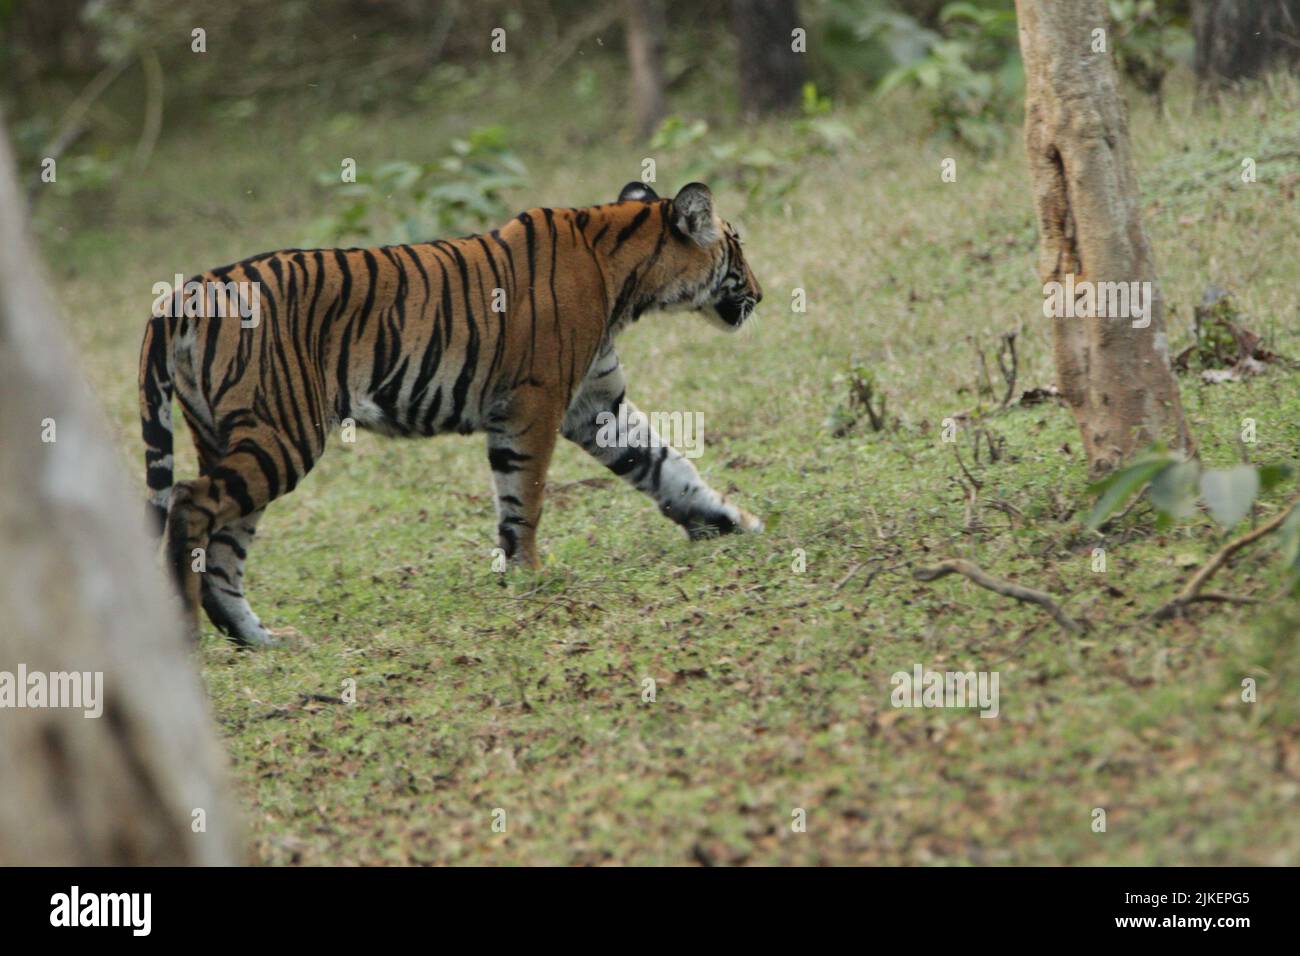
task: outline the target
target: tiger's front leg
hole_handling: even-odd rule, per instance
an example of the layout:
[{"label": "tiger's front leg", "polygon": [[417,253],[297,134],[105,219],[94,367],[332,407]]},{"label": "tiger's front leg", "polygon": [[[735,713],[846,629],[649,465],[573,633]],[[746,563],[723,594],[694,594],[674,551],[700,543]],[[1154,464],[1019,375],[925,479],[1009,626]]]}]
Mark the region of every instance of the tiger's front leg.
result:
[{"label": "tiger's front leg", "polygon": [[[663,514],[683,527],[692,539],[736,532],[761,532],[762,520],[725,500],[703,480],[691,462],[657,435],[642,411],[626,400],[626,379],[615,351],[608,346],[593,364],[564,418],[562,433],[631,485],[654,499]],[[605,412],[619,421],[620,404],[626,406],[627,431],[614,442],[605,441],[610,429],[601,429]]]},{"label": "tiger's front leg", "polygon": [[557,438],[562,409],[552,397],[539,389],[528,387],[512,399],[502,412],[493,416],[488,425],[488,455],[494,481],[498,521],[498,544],[510,561],[536,569],[541,566],[536,549],[536,532],[541,517],[547,472]]}]

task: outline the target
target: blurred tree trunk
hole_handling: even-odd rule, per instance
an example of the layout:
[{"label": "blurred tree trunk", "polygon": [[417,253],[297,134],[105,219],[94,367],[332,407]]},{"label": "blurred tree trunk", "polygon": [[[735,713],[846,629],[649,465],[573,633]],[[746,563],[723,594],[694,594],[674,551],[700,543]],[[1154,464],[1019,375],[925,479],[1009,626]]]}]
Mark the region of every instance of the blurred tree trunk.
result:
[{"label": "blurred tree trunk", "polygon": [[804,54],[793,50],[792,32],[800,26],[796,0],[731,0],[733,28],[738,40],[740,99],[742,111],[749,118],[796,108],[800,102],[802,86],[806,76]]},{"label": "blurred tree trunk", "polygon": [[1285,64],[1293,68],[1300,63],[1300,0],[1193,0],[1192,15],[1196,46],[1195,69],[1198,80],[1206,84],[1224,84],[1257,76],[1274,65]]},{"label": "blurred tree trunk", "polygon": [[418,0],[414,14],[419,18],[423,30],[428,38],[424,58],[426,68],[431,68],[442,62],[443,55],[447,40],[460,12],[460,0],[449,0],[431,5],[422,0]]},{"label": "blurred tree trunk", "polygon": [[93,72],[101,63],[97,50],[98,35],[86,26],[81,16],[86,0],[43,0],[39,3],[0,4],[8,9],[0,14],[0,44],[6,47],[6,58],[14,73],[13,79],[19,83],[31,81],[42,75],[61,74],[84,74]]},{"label": "blurred tree trunk", "polygon": [[664,89],[663,58],[666,32],[663,0],[624,0],[625,25],[631,73],[631,93],[636,119],[638,137],[648,139],[658,127],[666,112]]},{"label": "blurred tree trunk", "polygon": [[[142,499],[130,492],[104,421],[94,407],[62,337],[33,251],[25,235],[24,212],[7,139],[0,133],[0,448],[0,604],[5,610],[0,636],[0,677],[9,686],[0,718],[0,865],[225,864],[240,862],[238,830],[200,680],[144,527]],[[98,702],[83,698],[84,707],[16,706],[31,684],[16,685],[23,669],[28,675],[79,672],[93,696],[97,672],[102,674]]]},{"label": "blurred tree trunk", "polygon": [[[1103,474],[1157,440],[1188,451],[1192,450],[1170,361],[1154,258],[1141,221],[1139,191],[1130,146],[1126,109],[1110,53],[1092,53],[1093,29],[1106,28],[1107,18],[1104,0],[1016,0],[1019,34],[1026,76],[1025,131],[1028,160],[1040,233],[1039,270],[1043,283],[1087,282],[1150,282],[1146,318],[1053,318],[1057,387],[1076,418],[1092,474]],[[1136,329],[1133,323],[1149,320],[1149,325]]]}]

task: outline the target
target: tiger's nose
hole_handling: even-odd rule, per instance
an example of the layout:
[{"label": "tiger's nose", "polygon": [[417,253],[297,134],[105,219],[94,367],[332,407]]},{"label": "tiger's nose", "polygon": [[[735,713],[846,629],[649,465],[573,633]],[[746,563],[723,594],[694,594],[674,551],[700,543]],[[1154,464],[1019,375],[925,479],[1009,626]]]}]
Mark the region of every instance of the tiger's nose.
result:
[{"label": "tiger's nose", "polygon": [[763,299],[763,294],[761,288],[756,288],[755,300],[755,304],[761,303]]}]

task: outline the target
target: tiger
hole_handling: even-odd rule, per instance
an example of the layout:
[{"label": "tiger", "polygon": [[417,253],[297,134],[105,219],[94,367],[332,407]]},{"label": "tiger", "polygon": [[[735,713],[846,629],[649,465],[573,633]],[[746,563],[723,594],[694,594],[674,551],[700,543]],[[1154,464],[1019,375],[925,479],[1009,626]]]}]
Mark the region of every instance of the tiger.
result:
[{"label": "tiger", "polygon": [[[649,310],[695,310],[726,331],[741,329],[763,296],[734,227],[719,217],[708,186],[690,182],[669,199],[634,181],[611,203],[579,208],[530,208],[491,232],[457,239],[367,248],[289,249],[262,254],[197,275],[185,288],[239,288],[258,293],[255,323],[184,306],[179,297],[156,304],[143,336],[139,370],[139,401],[151,524],[180,597],[189,635],[198,639],[200,605],[215,628],[241,646],[277,643],[246,600],[243,571],[257,526],[269,503],[293,490],[321,457],[329,435],[344,422],[394,437],[484,432],[494,488],[498,546],[511,564],[539,568],[537,534],[551,454],[561,434],[648,497],[691,538],[762,531],[763,522],[708,486],[688,459],[657,435],[646,415],[629,401],[615,337]],[[197,451],[199,477],[174,483],[172,397],[176,397]],[[615,443],[599,427],[621,412],[628,427]]]}]

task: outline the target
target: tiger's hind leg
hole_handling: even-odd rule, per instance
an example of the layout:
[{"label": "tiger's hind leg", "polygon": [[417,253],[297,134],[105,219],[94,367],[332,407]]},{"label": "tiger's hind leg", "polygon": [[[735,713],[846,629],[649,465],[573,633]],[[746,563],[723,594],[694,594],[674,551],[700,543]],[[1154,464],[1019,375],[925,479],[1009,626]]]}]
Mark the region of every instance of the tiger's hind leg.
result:
[{"label": "tiger's hind leg", "polygon": [[200,575],[206,571],[206,554],[211,533],[223,523],[236,515],[227,513],[221,506],[221,493],[210,476],[204,475],[196,479],[176,483],[171,490],[164,532],[164,556],[180,595],[185,622],[192,639],[197,641],[199,633],[198,614],[202,588]]},{"label": "tiger's hind leg", "polygon": [[[292,489],[313,463],[286,459],[283,450],[288,444],[263,430],[233,434],[229,447],[233,450],[206,467],[198,479],[176,483],[172,492],[167,518],[165,554],[180,591],[191,634],[198,636],[198,609],[202,605],[215,625],[243,645],[265,645],[273,642],[243,597],[242,565],[258,519],[269,502]],[[280,454],[264,450],[268,441]]]},{"label": "tiger's hind leg", "polygon": [[202,607],[213,625],[234,640],[247,645],[268,645],[274,640],[249,605],[244,593],[243,578],[247,555],[256,531],[256,525],[265,512],[265,508],[233,520],[211,536],[207,553],[206,570],[201,576]]}]

